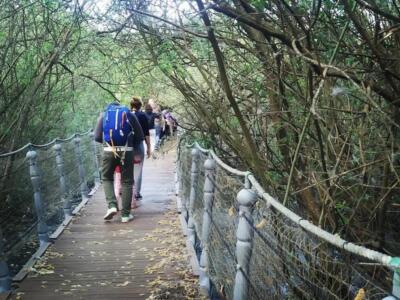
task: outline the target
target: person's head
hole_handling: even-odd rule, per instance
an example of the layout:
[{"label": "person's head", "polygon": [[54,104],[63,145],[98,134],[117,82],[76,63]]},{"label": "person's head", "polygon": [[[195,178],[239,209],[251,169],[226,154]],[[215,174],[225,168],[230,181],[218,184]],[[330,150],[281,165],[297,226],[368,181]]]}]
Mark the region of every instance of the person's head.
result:
[{"label": "person's head", "polygon": [[137,97],[132,97],[132,99],[130,103],[131,108],[132,110],[136,110],[139,111],[141,109],[142,105],[142,104],[139,98]]},{"label": "person's head", "polygon": [[148,103],[148,104],[145,105],[145,112],[147,112],[151,113],[153,110],[152,106]]},{"label": "person's head", "polygon": [[155,108],[152,110],[156,113],[161,113],[161,109],[159,105],[157,104]]},{"label": "person's head", "polygon": [[149,105],[154,109],[155,108],[157,104],[155,100],[151,98],[150,98],[148,102]]}]

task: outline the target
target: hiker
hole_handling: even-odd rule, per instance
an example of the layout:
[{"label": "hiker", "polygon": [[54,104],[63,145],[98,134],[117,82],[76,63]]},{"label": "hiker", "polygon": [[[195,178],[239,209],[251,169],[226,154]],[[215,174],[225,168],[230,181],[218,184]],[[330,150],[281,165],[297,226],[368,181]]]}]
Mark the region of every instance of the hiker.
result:
[{"label": "hiker", "polygon": [[172,115],[169,109],[165,109],[162,111],[163,117],[165,120],[165,129],[164,134],[166,137],[173,136],[175,132],[177,127],[177,123],[175,118]]},{"label": "hiker", "polygon": [[145,112],[144,112],[147,118],[148,122],[149,132],[150,138],[151,152],[153,152],[155,147],[156,136],[155,125],[155,120],[157,115],[153,112],[153,108],[152,107],[149,103],[145,105]]},{"label": "hiker", "polygon": [[151,107],[154,118],[155,141],[154,150],[158,150],[160,145],[161,137],[162,139],[162,134],[164,127],[165,122],[164,121],[161,111],[160,105],[158,105],[156,101],[153,99],[149,99],[148,103]]},{"label": "hiker", "polygon": [[[134,185],[135,191],[134,200],[141,200],[142,198],[141,192],[142,176],[143,166],[145,155],[143,140],[136,140],[135,138],[134,143]],[[130,104],[131,110],[135,115],[141,126],[144,136],[144,140],[146,144],[146,153],[148,158],[150,157],[151,153],[149,130],[148,121],[146,116],[141,110],[142,104],[138,97],[133,97]]]},{"label": "hiker", "polygon": [[107,106],[106,110],[99,116],[95,130],[95,141],[104,144],[104,151],[101,168],[104,190],[108,208],[103,220],[110,221],[117,213],[117,204],[116,196],[114,192],[114,171],[118,165],[121,171],[122,191],[122,201],[121,222],[126,223],[133,219],[133,215],[130,213],[132,193],[133,177],[133,151],[134,141],[143,141],[144,137],[142,129],[135,115],[131,113],[127,107],[122,105],[118,102],[113,102]]}]

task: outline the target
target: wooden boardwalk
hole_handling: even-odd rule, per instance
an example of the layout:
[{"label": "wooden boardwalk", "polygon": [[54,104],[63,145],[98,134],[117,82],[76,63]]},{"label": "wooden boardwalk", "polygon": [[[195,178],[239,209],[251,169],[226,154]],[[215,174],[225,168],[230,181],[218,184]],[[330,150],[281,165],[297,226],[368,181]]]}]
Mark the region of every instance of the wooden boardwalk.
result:
[{"label": "wooden boardwalk", "polygon": [[142,204],[135,212],[135,219],[129,223],[121,223],[119,216],[114,217],[113,222],[103,222],[103,216],[106,210],[106,205],[103,188],[99,189],[84,208],[47,252],[43,264],[35,266],[36,271],[31,272],[25,280],[19,283],[11,298],[32,300],[39,299],[97,299],[146,299],[150,293],[147,283],[155,278],[156,274],[147,274],[145,270],[154,260],[150,262],[148,253],[156,246],[156,242],[144,237],[155,229],[164,212],[171,203],[174,195],[174,153],[170,153],[163,158],[146,160],[144,166],[144,172],[142,192],[143,197]]}]

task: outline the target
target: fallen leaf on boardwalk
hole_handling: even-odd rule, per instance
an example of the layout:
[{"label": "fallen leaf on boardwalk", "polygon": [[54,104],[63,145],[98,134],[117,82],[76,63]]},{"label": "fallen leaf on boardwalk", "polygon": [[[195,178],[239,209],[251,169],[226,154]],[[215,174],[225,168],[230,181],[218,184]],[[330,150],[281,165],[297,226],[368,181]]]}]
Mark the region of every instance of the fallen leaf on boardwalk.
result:
[{"label": "fallen leaf on boardwalk", "polygon": [[30,271],[40,275],[44,275],[51,274],[55,273],[54,268],[55,267],[47,263],[47,261],[46,257],[42,257],[35,263],[34,267],[31,268]]},{"label": "fallen leaf on boardwalk", "polygon": [[41,269],[38,271],[36,272],[39,273],[41,275],[43,275],[54,274],[54,270],[48,269]]},{"label": "fallen leaf on boardwalk", "polygon": [[117,284],[116,286],[119,287],[123,287],[127,286],[130,282],[131,281],[125,281],[125,282],[121,284]]},{"label": "fallen leaf on boardwalk", "polygon": [[200,295],[198,287],[198,279],[192,275],[188,267],[188,257],[185,240],[181,233],[180,223],[175,211],[169,210],[164,215],[162,220],[158,221],[158,227],[151,234],[146,236],[146,241],[154,241],[159,245],[151,250],[153,251],[147,251],[146,256],[153,264],[145,269],[145,273],[150,274],[159,274],[156,279],[148,281],[148,285],[151,290],[151,294],[146,300],[177,299],[208,299]]}]

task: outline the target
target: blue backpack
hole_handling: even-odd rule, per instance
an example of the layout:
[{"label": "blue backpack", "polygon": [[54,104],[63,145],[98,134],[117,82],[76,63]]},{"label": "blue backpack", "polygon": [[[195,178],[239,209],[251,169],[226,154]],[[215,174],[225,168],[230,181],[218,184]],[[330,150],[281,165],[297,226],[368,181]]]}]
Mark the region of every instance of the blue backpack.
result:
[{"label": "blue backpack", "polygon": [[129,121],[128,117],[130,110],[126,106],[122,106],[117,104],[109,104],[106,109],[103,116],[103,140],[111,146],[126,146],[128,141],[128,137],[132,132],[132,127]]}]

